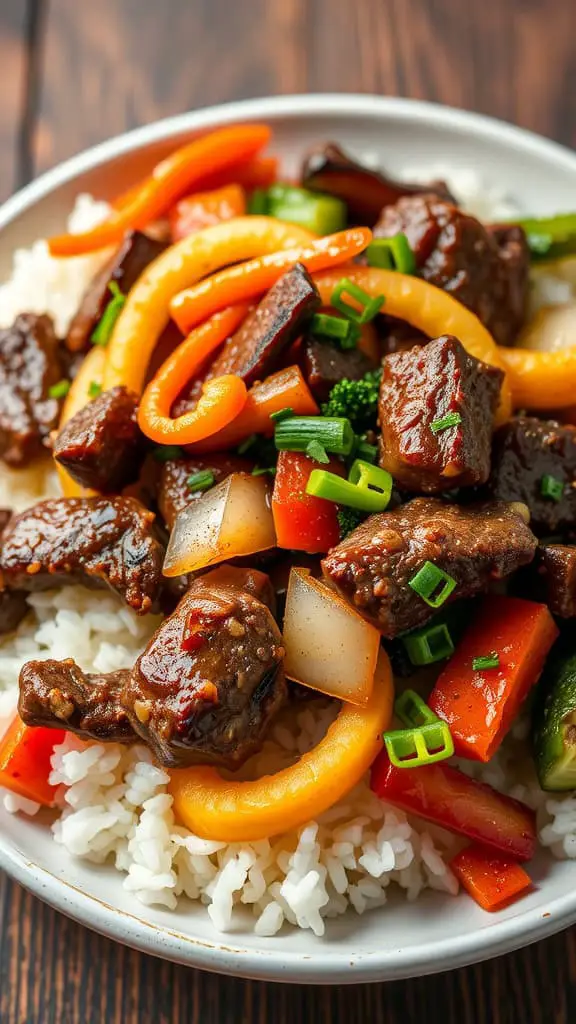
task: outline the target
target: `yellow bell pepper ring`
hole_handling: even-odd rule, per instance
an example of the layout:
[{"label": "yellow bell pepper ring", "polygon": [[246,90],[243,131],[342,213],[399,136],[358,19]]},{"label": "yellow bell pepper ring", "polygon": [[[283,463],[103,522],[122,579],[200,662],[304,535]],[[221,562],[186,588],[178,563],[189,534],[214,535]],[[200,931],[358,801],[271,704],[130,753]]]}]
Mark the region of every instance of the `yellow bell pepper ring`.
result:
[{"label": "yellow bell pepper ring", "polygon": [[392,716],[394,696],[392,674],[387,654],[381,649],[376,669],[373,690],[368,704],[362,707],[345,704],[319,744],[288,768],[254,781],[237,781],[226,779],[213,767],[201,767],[172,771],[169,789],[174,799],[175,813],[180,822],[199,837],[226,842],[247,842],[271,837],[295,829],[324,812],[352,789],[369,768],[382,747],[382,734],[389,726]]},{"label": "yellow bell pepper ring", "polygon": [[518,348],[504,348],[500,349],[501,357],[506,367],[515,407],[533,410],[555,409],[573,405],[576,392],[576,346],[554,351],[540,351]]},{"label": "yellow bell pepper ring", "polygon": [[[503,352],[514,351],[501,349],[477,317],[450,294],[417,277],[377,268],[361,267],[348,267],[316,274],[312,277],[320,293],[323,305],[329,305],[333,291],[344,275],[373,297],[384,294],[385,302],[382,312],[406,321],[432,338],[447,334],[453,334],[459,339],[467,351],[476,358],[506,371],[507,365],[503,357]],[[504,422],[511,416],[511,395],[509,383],[506,378],[502,386],[496,419],[497,425]]]},{"label": "yellow bell pepper ring", "polygon": [[125,304],[115,324],[106,352],[106,365],[103,383],[104,391],[121,384],[140,395],[143,388],[149,361],[158,339],[170,320],[170,304],[175,295],[225,266],[300,245],[313,239],[314,235],[306,229],[264,216],[245,216],[209,227],[185,238],[169,248],[147,267],[128,294]]}]

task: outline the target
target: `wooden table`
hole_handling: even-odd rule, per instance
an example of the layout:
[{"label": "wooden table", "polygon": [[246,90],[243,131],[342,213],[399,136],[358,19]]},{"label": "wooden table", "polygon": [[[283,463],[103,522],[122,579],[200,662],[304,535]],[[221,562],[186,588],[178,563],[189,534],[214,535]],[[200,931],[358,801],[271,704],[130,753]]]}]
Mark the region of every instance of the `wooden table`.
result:
[{"label": "wooden table", "polygon": [[[576,11],[574,0],[344,0],[33,0],[0,0],[0,65],[2,76],[0,111],[0,191],[1,199],[44,169],[90,145],[133,126],[202,105],[251,96],[319,90],[369,92],[425,98],[499,116],[573,145],[576,141],[575,43]],[[100,1024],[105,1021],[126,1024],[251,1024],[269,1022],[276,1024],[423,1024],[440,1019],[446,1024],[568,1024],[576,1019],[576,930],[496,961],[428,979],[364,987],[302,988],[224,979],[164,963],[112,944],[62,917],[0,875],[0,1024]]]}]

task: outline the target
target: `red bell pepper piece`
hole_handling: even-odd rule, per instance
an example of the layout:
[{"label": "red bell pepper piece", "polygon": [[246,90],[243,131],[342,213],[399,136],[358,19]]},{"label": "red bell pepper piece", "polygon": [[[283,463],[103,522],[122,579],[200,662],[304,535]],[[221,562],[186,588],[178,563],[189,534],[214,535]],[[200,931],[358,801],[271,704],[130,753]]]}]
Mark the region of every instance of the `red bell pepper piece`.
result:
[{"label": "red bell pepper piece", "polygon": [[64,741],[65,730],[55,730],[42,727],[33,728],[25,725],[17,715],[0,741],[0,787],[4,787],[12,792],[45,806],[53,806],[56,788],[48,782],[51,769],[50,761],[55,745]]},{"label": "red bell pepper piece", "polygon": [[169,219],[172,241],[177,242],[191,234],[209,226],[246,214],[246,202],[244,190],[237,184],[230,184],[217,189],[195,193],[179,201],[169,214]]},{"label": "red bell pepper piece", "polygon": [[[333,502],[306,494],[306,487],[311,471],[320,467],[317,462],[302,453],[280,451],[278,460],[272,502],[272,508],[278,544],[282,548],[305,551],[309,553],[325,553],[339,542],[340,534],[337,516],[337,507]],[[333,458],[329,466],[323,467],[342,476],[343,471],[340,463]]]},{"label": "red bell pepper piece", "polygon": [[[507,596],[491,596],[486,599],[463,638],[438,679],[429,700],[430,708],[450,726],[456,755],[484,762],[488,761],[498,748],[516,716],[528,692],[540,676],[548,653],[558,634],[558,630],[546,605]],[[498,653],[499,663],[497,667],[479,670],[473,668],[474,659],[492,652]]]},{"label": "red bell pepper piece", "polygon": [[473,845],[464,849],[451,860],[450,867],[462,885],[483,910],[493,912],[502,908],[525,893],[532,888],[532,881],[524,869],[515,862],[494,854],[478,845]]},{"label": "red bell pepper piece", "polygon": [[371,779],[371,787],[380,798],[458,834],[469,838],[514,859],[525,861],[533,857],[536,841],[535,815],[530,808],[518,801],[497,792],[487,785],[470,778],[455,768],[439,763],[413,768],[398,768],[392,765],[384,750],[374,762]]}]

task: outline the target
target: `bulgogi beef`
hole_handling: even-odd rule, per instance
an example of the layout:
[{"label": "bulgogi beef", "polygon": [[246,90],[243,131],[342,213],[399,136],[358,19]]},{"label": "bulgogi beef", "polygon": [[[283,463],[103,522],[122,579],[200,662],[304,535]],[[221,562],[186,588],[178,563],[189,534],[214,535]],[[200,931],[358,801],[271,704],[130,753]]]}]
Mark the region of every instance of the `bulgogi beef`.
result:
[{"label": "bulgogi beef", "polygon": [[370,516],[324,558],[322,564],[324,574],[353,605],[387,637],[391,638],[425,623],[436,611],[413,588],[410,581],[430,562],[457,583],[446,600],[452,601],[471,596],[487,588],[490,582],[505,577],[533,559],[537,542],[524,520],[521,509],[503,502],[464,507],[444,504],[436,499],[418,498],[393,511]]},{"label": "bulgogi beef", "polygon": [[[21,591],[12,591],[2,590],[0,586],[0,635],[10,632],[15,629],[26,614],[28,609],[26,599],[26,595]],[[2,536],[11,518],[12,514],[10,510],[0,508],[0,545]]]},{"label": "bulgogi beef", "polygon": [[[447,335],[432,341],[427,345],[389,355],[384,359],[379,404],[379,420],[381,428],[380,465],[391,473],[400,488],[419,493],[438,493],[451,489],[485,482],[489,477],[492,427],[504,374],[502,370],[484,363],[469,355],[457,338]],[[441,427],[445,417],[458,417],[457,422]]]},{"label": "bulgogi beef", "polygon": [[391,237],[400,232],[405,234],[414,253],[418,270],[425,279],[450,293],[478,316],[499,344],[508,345],[514,341],[524,321],[528,292],[529,251],[523,230],[519,226],[504,233],[501,229],[491,230],[453,204],[431,193],[400,198],[395,206],[386,206],[374,231],[375,237]]},{"label": "bulgogi beef", "polygon": [[50,445],[50,433],[57,425],[61,402],[58,398],[50,397],[50,390],[63,379],[65,373],[52,321],[48,316],[24,313],[17,317],[12,326],[0,331],[0,457],[9,465],[15,467],[25,466]]},{"label": "bulgogi beef", "polygon": [[317,402],[321,403],[327,401],[330,393],[335,384],[342,379],[359,380],[368,372],[374,369],[376,364],[365,354],[360,349],[342,350],[332,343],[312,337],[305,338],[300,362],[303,374]]},{"label": "bulgogi beef", "polygon": [[91,337],[112,296],[109,286],[111,282],[115,282],[122,293],[126,295],[148,265],[165,250],[166,244],[151,238],[139,231],[131,231],[126,234],[121,246],[111,259],[94,277],[82,299],[79,308],[70,325],[65,344],[70,351],[77,352],[86,350],[89,345]]},{"label": "bulgogi beef", "polygon": [[495,432],[493,443],[491,472],[486,492],[496,500],[524,502],[530,510],[532,530],[540,536],[557,534],[575,527],[576,521],[576,427],[560,424],[555,421],[544,421],[534,417],[518,416],[512,418]]},{"label": "bulgogi beef", "polygon": [[538,572],[544,587],[544,599],[553,614],[562,618],[569,618],[576,617],[576,547],[552,543],[547,543],[540,546],[537,553],[537,564]]},{"label": "bulgogi beef", "polygon": [[118,492],[138,478],[143,439],[137,423],[138,396],[124,387],[115,387],[101,394],[72,417],[54,439],[53,451],[56,461],[81,485],[104,494]]},{"label": "bulgogi beef", "polygon": [[304,266],[296,264],[293,268],[283,274],[267,293],[256,308],[251,312],[235,335],[225,343],[223,349],[210,366],[210,377],[233,373],[241,377],[248,385],[262,378],[275,369],[278,356],[294,340],[301,335],[313,315],[320,306],[320,298],[316,288]]},{"label": "bulgogi beef", "polygon": [[182,459],[171,459],[162,465],[160,473],[157,498],[159,511],[169,530],[173,527],[177,514],[193,501],[202,497],[203,491],[193,491],[187,482],[195,474],[206,470],[213,473],[215,485],[219,483],[232,473],[239,472],[251,473],[253,466],[248,460],[232,455],[214,455],[202,457],[193,457]]},{"label": "bulgogi beef", "polygon": [[120,702],[120,696],[129,674],[129,670],[120,670],[105,674],[86,674],[71,658],[64,661],[49,660],[28,662],[22,668],[19,680],[19,715],[27,725],[61,728],[98,741],[128,743],[135,742],[137,738],[133,730],[126,712]]},{"label": "bulgogi beef", "polygon": [[154,515],[130,497],[96,498],[61,498],[44,501],[12,518],[2,536],[0,554],[0,589],[31,591],[45,590],[61,585],[79,583],[89,587],[109,587],[119,593],[130,607],[140,614],[157,610],[162,582],[163,546],[155,536]]},{"label": "bulgogi beef", "polygon": [[438,181],[422,184],[413,184],[395,180],[378,171],[370,169],[348,156],[339,145],[329,142],[311,151],[305,159],[302,170],[302,181],[305,188],[334,195],[346,202],[350,221],[372,227],[377,221],[383,208],[394,203],[402,196],[432,191],[450,201],[454,201],[445,183]]}]

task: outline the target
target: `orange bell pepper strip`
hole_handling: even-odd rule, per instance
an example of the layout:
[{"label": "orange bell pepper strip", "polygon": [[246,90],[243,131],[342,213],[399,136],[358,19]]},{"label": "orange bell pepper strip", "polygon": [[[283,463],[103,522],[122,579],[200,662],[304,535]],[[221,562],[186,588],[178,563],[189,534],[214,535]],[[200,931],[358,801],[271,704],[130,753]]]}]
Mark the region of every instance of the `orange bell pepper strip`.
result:
[{"label": "orange bell pepper strip", "polygon": [[142,432],[158,444],[189,444],[210,436],[224,428],[236,418],[246,403],[247,391],[244,381],[233,373],[207,380],[203,385],[201,394],[195,408],[175,418],[171,418],[171,408],[185,384],[197,374],[207,359],[241,323],[249,308],[245,305],[230,308],[216,315],[192,332],[190,336],[178,346],[145,389],[139,406],[138,423]]},{"label": "orange bell pepper strip", "polygon": [[473,845],[464,849],[452,859],[449,866],[467,892],[482,909],[491,912],[498,911],[529,891],[533,887],[531,878],[518,863],[498,855],[478,845]]},{"label": "orange bell pepper strip", "polygon": [[238,184],[230,184],[219,189],[197,193],[179,201],[169,214],[169,223],[173,242],[177,242],[191,234],[206,227],[244,215],[246,211],[246,197],[243,189]]},{"label": "orange bell pepper strip", "polygon": [[279,171],[279,163],[278,158],[270,156],[258,156],[220,171],[212,172],[197,184],[203,190],[218,189],[232,182],[236,183],[249,192],[257,188],[265,188],[271,185],[277,180]]},{"label": "orange bell pepper strip", "polygon": [[[538,680],[551,647],[558,636],[559,631],[546,605],[513,597],[490,595],[483,603],[454,653],[439,676],[428,702],[431,709],[449,725],[456,755],[483,762],[488,762],[497,750],[517,715],[530,689]],[[497,653],[499,664],[492,668],[474,669],[474,658],[491,655],[491,651]]]},{"label": "orange bell pepper strip", "polygon": [[[103,347],[94,345],[90,350],[80,365],[78,372],[72,383],[63,405],[59,425],[59,430],[78,412],[86,406],[93,398],[91,391],[94,386],[101,387],[106,359],[106,351]],[[94,493],[84,488],[69,475],[64,468],[56,463],[59,479],[63,494],[67,497],[82,497]]]},{"label": "orange bell pepper strip", "polygon": [[242,411],[237,418],[221,431],[198,443],[191,446],[191,452],[201,454],[226,451],[236,447],[253,434],[272,436],[274,429],[274,422],[269,418],[272,414],[290,407],[296,416],[318,415],[319,409],[298,367],[291,366],[267,377],[264,381],[254,384],[248,392],[246,403]]},{"label": "orange bell pepper strip", "polygon": [[538,351],[519,348],[500,348],[500,357],[507,371],[513,401],[515,408],[528,408],[532,410],[548,410],[573,405],[576,388],[576,346],[550,352]]},{"label": "orange bell pepper strip", "polygon": [[129,202],[125,196],[104,222],[87,232],[75,235],[67,234],[51,238],[48,243],[51,256],[73,256],[95,251],[119,243],[127,229],[141,228],[165,214],[178,199],[209,173],[219,171],[252,157],[267,144],[271,136],[271,130],[263,124],[247,124],[223,127],[185,145],[158,164]]},{"label": "orange bell pepper strip", "polygon": [[361,779],[382,747],[381,736],[391,722],[394,694],[389,659],[382,649],[378,660],[371,697],[364,707],[343,703],[338,716],[318,745],[292,765],[273,775],[246,782],[224,779],[215,768],[202,767],[172,771],[169,789],[174,799],[175,813],[180,822],[200,837],[227,842],[245,842],[272,837],[296,828],[317,817],[340,799]]},{"label": "orange bell pepper strip", "polygon": [[[170,321],[170,302],[177,293],[224,266],[307,242],[313,237],[309,231],[292,224],[286,224],[266,216],[245,216],[207,228],[187,237],[169,248],[147,267],[128,294],[125,304],[116,322],[107,348],[106,366],[103,385],[105,390],[121,384],[140,394],[142,390],[148,365],[158,339]],[[231,299],[224,307],[234,304]]]},{"label": "orange bell pepper strip", "polygon": [[[475,315],[448,293],[420,278],[382,269],[363,267],[349,267],[314,275],[314,281],[320,293],[323,304],[330,305],[331,293],[344,275],[372,296],[385,295],[383,311],[387,314],[406,321],[421,330],[432,339],[445,334],[453,334],[458,338],[469,353],[478,359],[506,370],[502,349],[494,341],[490,334]],[[509,384],[506,378],[502,386],[496,420],[498,424],[505,422],[511,415],[511,397]]]},{"label": "orange bell pepper strip", "polygon": [[56,788],[48,782],[51,769],[50,761],[55,745],[64,741],[65,731],[40,727],[32,728],[24,724],[17,714],[14,720],[0,741],[0,786],[5,788],[18,795],[47,807],[54,806]]},{"label": "orange bell pepper strip", "polygon": [[345,262],[364,250],[371,240],[371,231],[366,228],[353,228],[318,239],[298,248],[263,255],[248,262],[229,267],[199,282],[175,296],[170,305],[171,315],[182,332],[186,333],[196,324],[231,303],[242,302],[262,294],[272,287],[282,274],[297,263],[303,264],[310,272],[322,270]]},{"label": "orange bell pepper strip", "polygon": [[[311,473],[319,464],[304,454],[281,450],[278,457],[272,500],[272,509],[278,547],[306,552],[310,554],[325,553],[340,542],[340,532],[337,514],[337,505],[332,502],[306,493],[306,487]],[[326,469],[339,475],[343,474],[342,465],[333,458]]]}]

